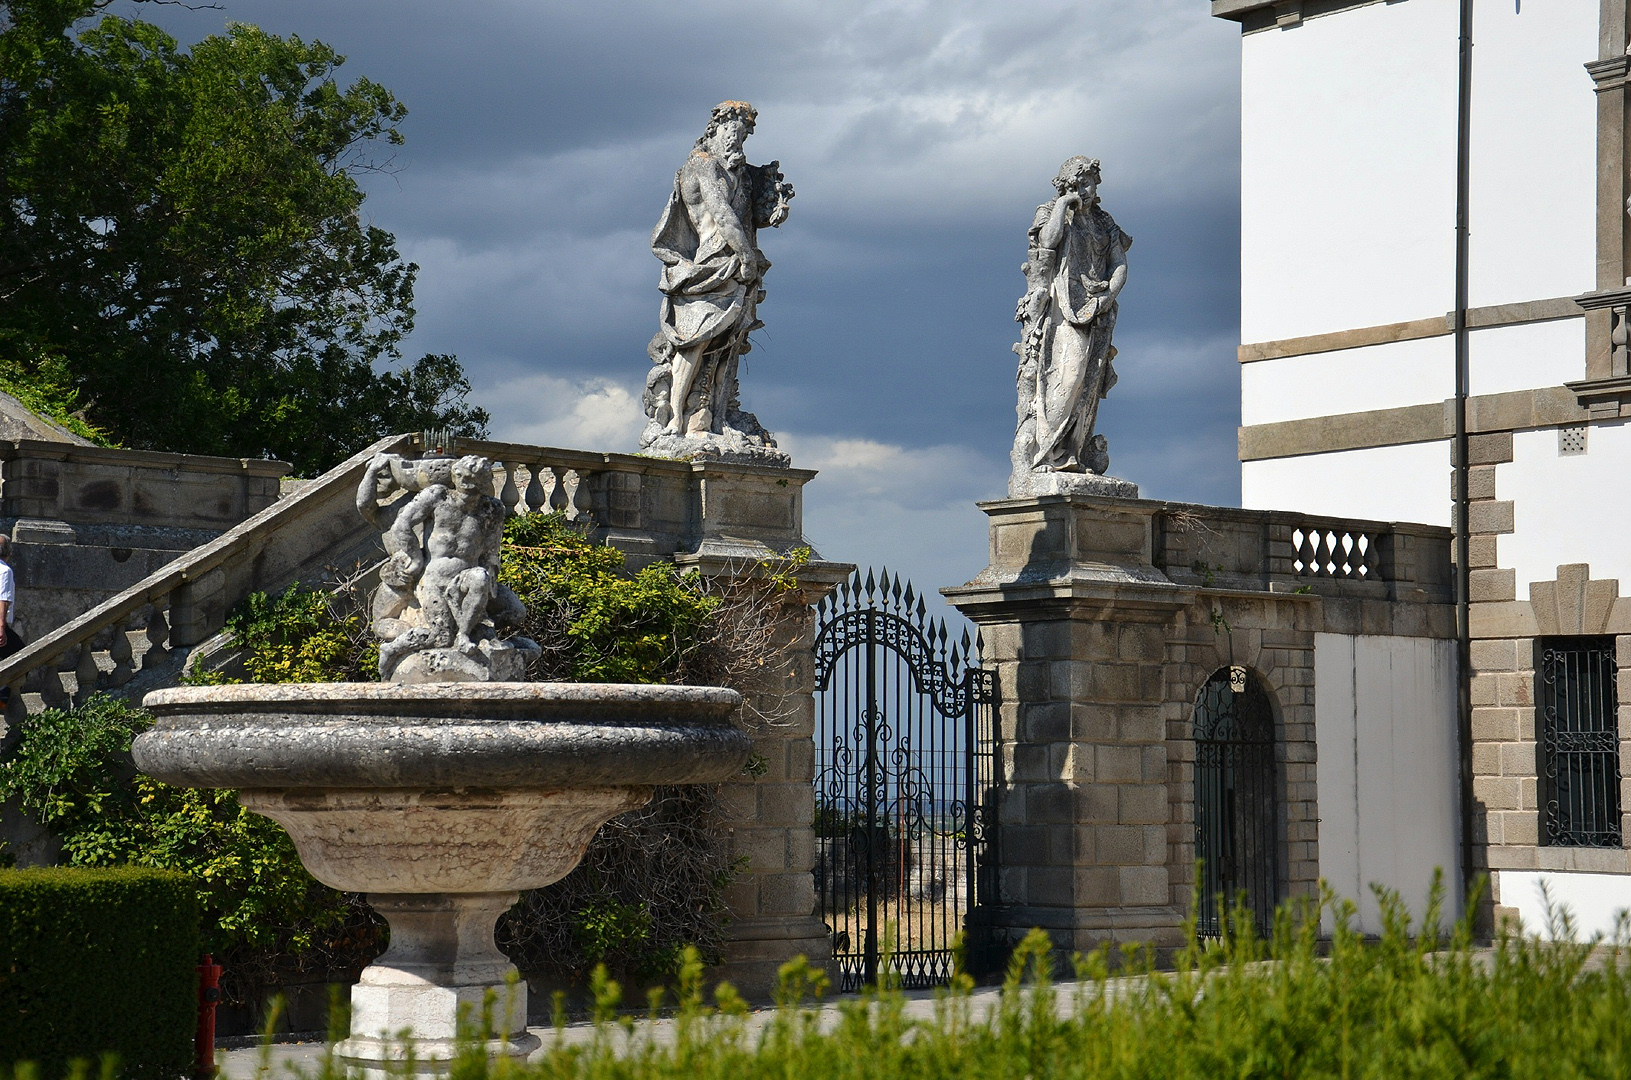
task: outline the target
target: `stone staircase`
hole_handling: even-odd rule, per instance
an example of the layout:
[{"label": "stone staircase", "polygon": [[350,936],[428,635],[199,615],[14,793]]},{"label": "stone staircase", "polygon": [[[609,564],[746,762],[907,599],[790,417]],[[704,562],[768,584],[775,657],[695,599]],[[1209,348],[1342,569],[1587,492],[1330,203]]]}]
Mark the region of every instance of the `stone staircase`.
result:
[{"label": "stone staircase", "polygon": [[[228,613],[252,591],[279,592],[295,581],[314,585],[355,568],[375,566],[384,555],[377,535],[355,509],[355,493],[368,463],[377,453],[424,453],[427,436],[403,434],[383,438],[234,527],[34,641],[0,664],[0,685],[11,689],[4,727],[9,735],[30,712],[77,705],[99,690],[130,698],[176,682],[195,650],[221,631]],[[701,567],[704,573],[785,553],[800,542],[801,486],[813,473],[795,470],[595,453],[490,441],[460,440],[448,452],[485,455],[495,463],[495,495],[516,513],[557,512],[584,523],[596,537],[623,550],[634,567],[666,557]],[[0,754],[11,740],[0,737]]]}]

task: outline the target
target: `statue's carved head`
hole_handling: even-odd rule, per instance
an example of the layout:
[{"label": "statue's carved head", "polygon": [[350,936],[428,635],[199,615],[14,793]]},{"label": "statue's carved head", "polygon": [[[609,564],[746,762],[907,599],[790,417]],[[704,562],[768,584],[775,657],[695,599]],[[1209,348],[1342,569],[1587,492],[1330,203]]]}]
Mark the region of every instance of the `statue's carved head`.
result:
[{"label": "statue's carved head", "polygon": [[492,465],[490,460],[481,455],[467,455],[456,460],[451,467],[451,478],[456,489],[466,493],[489,492],[492,486]]},{"label": "statue's carved head", "polygon": [[1088,184],[1096,187],[1100,180],[1100,163],[1098,159],[1077,155],[1067,159],[1061,166],[1058,173],[1052,182],[1057,192],[1061,194]]},{"label": "statue's carved head", "polygon": [[733,121],[742,124],[744,138],[753,132],[756,124],[757,110],[750,104],[744,101],[728,100],[718,104],[712,109],[708,123],[703,134],[696,142],[696,147],[703,148],[722,126]]}]

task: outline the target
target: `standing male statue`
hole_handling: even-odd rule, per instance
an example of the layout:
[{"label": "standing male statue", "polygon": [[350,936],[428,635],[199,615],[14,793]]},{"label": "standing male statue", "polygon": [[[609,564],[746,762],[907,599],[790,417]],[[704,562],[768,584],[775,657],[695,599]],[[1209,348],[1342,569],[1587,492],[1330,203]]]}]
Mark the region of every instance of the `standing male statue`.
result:
[{"label": "standing male statue", "polygon": [[663,456],[686,457],[700,453],[718,459],[784,465],[790,461],[753,415],[739,409],[737,371],[740,356],[751,349],[747,334],[763,325],[755,314],[765,295],[761,281],[770,264],[756,244],[757,230],[786,221],[793,190],[779,171],[779,161],[756,167],[746,162],[742,146],[755,127],[756,111],[746,102],[726,101],[713,108],[706,129],[675,177],[673,192],[652,236],[652,251],[664,264],[659,283],[661,293],[660,328],[647,349],[653,364],[642,402],[649,420],[639,443],[644,451]]},{"label": "standing male statue", "polygon": [[1058,196],[1038,208],[1028,233],[1027,290],[1014,316],[1023,326],[1022,339],[1013,349],[1019,354],[1017,424],[1009,486],[1010,497],[1073,492],[1136,497],[1136,484],[1103,475],[1110,463],[1105,436],[1093,434],[1098,404],[1117,380],[1111,362],[1116,353],[1111,343],[1119,296],[1127,277],[1126,252],[1132,240],[1098,204],[1099,161],[1076,155],[1064,162],[1053,182]]}]

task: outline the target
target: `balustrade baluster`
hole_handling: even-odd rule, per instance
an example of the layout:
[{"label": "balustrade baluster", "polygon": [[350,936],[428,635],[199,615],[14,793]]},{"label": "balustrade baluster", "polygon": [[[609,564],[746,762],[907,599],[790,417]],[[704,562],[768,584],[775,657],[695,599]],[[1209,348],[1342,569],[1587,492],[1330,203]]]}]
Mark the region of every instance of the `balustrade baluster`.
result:
[{"label": "balustrade baluster", "polygon": [[1297,558],[1301,565],[1299,573],[1306,576],[1318,576],[1317,557],[1317,548],[1314,534],[1306,529],[1302,529],[1300,540],[1297,545]]},{"label": "balustrade baluster", "polygon": [[550,467],[554,482],[549,498],[549,504],[552,512],[563,513],[567,510],[569,503],[566,487],[566,474],[568,470],[562,467]]},{"label": "balustrade baluster", "polygon": [[525,492],[526,511],[536,513],[547,504],[548,496],[540,479],[540,474],[544,466],[537,464],[528,465],[529,477]]},{"label": "balustrade baluster", "polygon": [[573,481],[569,493],[571,520],[576,521],[587,521],[593,519],[593,503],[589,487],[587,474],[577,471],[572,472]]},{"label": "balustrade baluster", "polygon": [[524,512],[524,508],[519,506],[521,495],[515,481],[515,474],[518,464],[514,462],[500,462],[495,463],[504,469],[504,481],[498,497],[509,512],[520,513]]},{"label": "balustrade baluster", "polygon": [[42,677],[40,691],[43,704],[48,708],[59,709],[67,709],[71,707],[72,702],[62,682],[61,673],[72,668],[66,663],[68,652],[48,660],[41,668]]},{"label": "balustrade baluster", "polygon": [[121,619],[115,625],[109,651],[113,666],[107,678],[107,684],[111,689],[122,686],[134,676],[133,651],[130,641],[127,620]]},{"label": "balustrade baluster", "polygon": [[165,610],[155,605],[147,625],[146,634],[149,647],[143,658],[143,665],[144,670],[166,659],[169,654],[169,626]]},{"label": "balustrade baluster", "polygon": [[78,658],[75,668],[75,681],[76,685],[73,701],[76,706],[82,705],[97,691],[100,673],[96,663],[92,640],[88,639],[80,644]]},{"label": "balustrade baluster", "polygon": [[10,730],[15,731],[27,718],[27,707],[24,701],[24,680],[19,678],[9,686],[10,695],[4,709],[5,719]]}]

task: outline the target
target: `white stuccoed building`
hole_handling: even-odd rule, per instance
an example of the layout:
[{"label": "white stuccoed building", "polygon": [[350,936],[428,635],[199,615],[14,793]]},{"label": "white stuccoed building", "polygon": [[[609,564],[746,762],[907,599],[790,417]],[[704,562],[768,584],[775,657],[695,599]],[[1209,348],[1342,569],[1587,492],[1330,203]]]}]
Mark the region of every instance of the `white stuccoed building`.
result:
[{"label": "white stuccoed building", "polygon": [[[1611,930],[1615,913],[1631,904],[1631,855],[1625,845],[1631,794],[1620,770],[1631,743],[1631,424],[1626,318],[1631,295],[1628,193],[1627,0],[1476,0],[1469,129],[1468,396],[1473,861],[1489,871],[1497,910],[1543,927],[1542,884],[1586,931]],[[1454,414],[1459,0],[1212,0],[1212,14],[1242,25],[1241,493],[1244,507],[1451,525]],[[1369,815],[1383,811],[1388,779],[1359,772],[1350,810],[1334,806],[1321,738],[1321,874],[1342,883],[1386,854],[1360,851]],[[1378,718],[1321,683],[1321,718],[1347,710],[1361,729]],[[1456,727],[1454,706],[1388,722]],[[1394,676],[1376,664],[1349,691],[1357,701]],[[1397,830],[1371,845],[1415,843]],[[1442,851],[1445,837],[1421,838]]]}]

